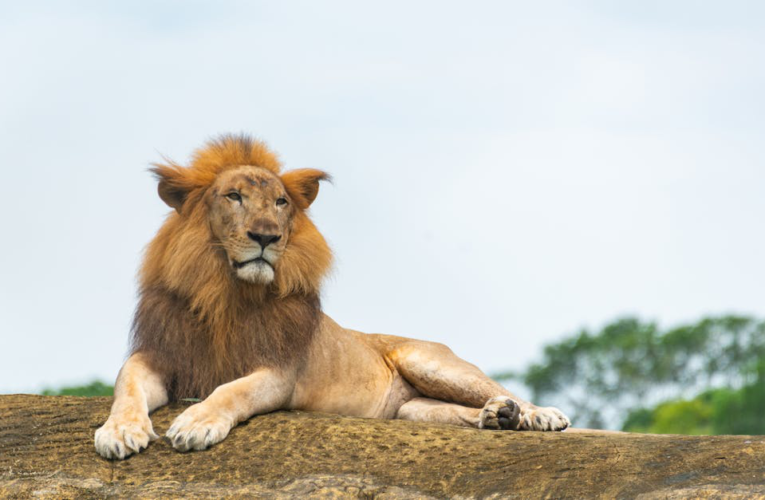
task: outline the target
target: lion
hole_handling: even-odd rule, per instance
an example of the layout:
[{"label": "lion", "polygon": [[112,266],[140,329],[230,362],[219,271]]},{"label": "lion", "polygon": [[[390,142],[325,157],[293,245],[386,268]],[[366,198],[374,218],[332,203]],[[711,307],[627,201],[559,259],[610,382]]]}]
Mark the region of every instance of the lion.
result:
[{"label": "lion", "polygon": [[570,425],[568,418],[556,408],[537,406],[519,398],[442,344],[383,334],[367,334],[343,328],[322,312],[319,288],[332,263],[332,252],[306,211],[317,197],[320,181],[330,180],[328,173],[310,168],[282,172],[280,160],[264,143],[243,135],[224,135],[195,152],[187,168],[171,161],[154,165],[160,198],[173,210],[148,246],[139,274],[139,299],[132,327],[129,356],[118,374],[110,417],[95,433],[96,452],[108,459],[123,459],[144,449],[156,438],[149,413],[169,402],[185,398],[200,398],[176,418],[165,434],[177,451],[202,450],[222,441],[237,424],[257,415],[278,410],[307,410],[359,417],[435,422],[483,429],[561,431]]}]

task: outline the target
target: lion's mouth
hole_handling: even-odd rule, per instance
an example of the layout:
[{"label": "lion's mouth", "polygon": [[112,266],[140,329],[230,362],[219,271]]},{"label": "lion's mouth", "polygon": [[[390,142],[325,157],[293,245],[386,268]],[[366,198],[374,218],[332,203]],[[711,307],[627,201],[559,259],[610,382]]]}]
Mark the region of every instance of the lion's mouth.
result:
[{"label": "lion's mouth", "polygon": [[253,259],[248,260],[240,262],[232,259],[232,264],[235,269],[240,269],[248,265],[256,263],[258,264],[262,263],[271,266],[271,263],[261,256]]}]

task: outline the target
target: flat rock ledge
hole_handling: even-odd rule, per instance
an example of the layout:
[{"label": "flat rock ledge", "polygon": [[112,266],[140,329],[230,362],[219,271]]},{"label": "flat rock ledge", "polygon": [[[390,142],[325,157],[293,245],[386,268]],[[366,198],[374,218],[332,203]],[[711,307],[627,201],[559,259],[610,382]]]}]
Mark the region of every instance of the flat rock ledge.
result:
[{"label": "flat rock ledge", "polygon": [[[164,438],[152,443],[147,450],[124,461],[108,461],[95,454],[92,434],[107,419],[111,398],[48,397],[29,395],[0,395],[0,498],[106,498],[110,497],[169,498],[306,498],[730,498],[765,498],[765,436],[665,436],[583,431],[558,433],[484,431],[432,424],[353,418],[306,412],[279,412],[254,418],[234,429],[225,441],[205,452],[177,453]],[[157,411],[152,417],[156,431],[161,435],[186,405],[175,404]]]}]

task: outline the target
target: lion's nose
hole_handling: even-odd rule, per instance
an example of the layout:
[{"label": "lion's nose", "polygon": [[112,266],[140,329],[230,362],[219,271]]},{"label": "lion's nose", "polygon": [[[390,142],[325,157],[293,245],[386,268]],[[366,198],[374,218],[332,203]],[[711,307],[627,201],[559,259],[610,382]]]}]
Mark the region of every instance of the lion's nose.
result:
[{"label": "lion's nose", "polygon": [[248,230],[247,234],[249,238],[257,242],[264,249],[270,244],[279,241],[281,237],[280,235],[272,235],[260,234],[249,231]]}]

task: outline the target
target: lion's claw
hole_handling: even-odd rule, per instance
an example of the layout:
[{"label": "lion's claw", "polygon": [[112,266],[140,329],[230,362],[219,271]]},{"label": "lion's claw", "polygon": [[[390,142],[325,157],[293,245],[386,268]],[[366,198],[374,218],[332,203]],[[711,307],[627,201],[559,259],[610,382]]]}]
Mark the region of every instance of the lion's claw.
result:
[{"label": "lion's claw", "polygon": [[104,425],[95,432],[95,446],[98,453],[106,459],[123,459],[148,447],[150,441],[159,438],[154,432],[148,415],[128,417],[123,416],[110,417]]},{"label": "lion's claw", "polygon": [[182,452],[193,450],[203,450],[221,441],[226,437],[233,426],[232,422],[219,413],[207,410],[201,402],[188,408],[176,418],[166,434],[175,449]]},{"label": "lion's claw", "polygon": [[509,430],[516,429],[519,423],[519,417],[520,409],[517,403],[510,398],[503,396],[490,399],[486,404],[479,414],[479,422],[478,427],[482,429]]},{"label": "lion's claw", "polygon": [[559,409],[552,407],[533,407],[522,410],[520,417],[520,424],[518,430],[548,431],[560,431],[564,430],[570,426],[570,421]]}]

